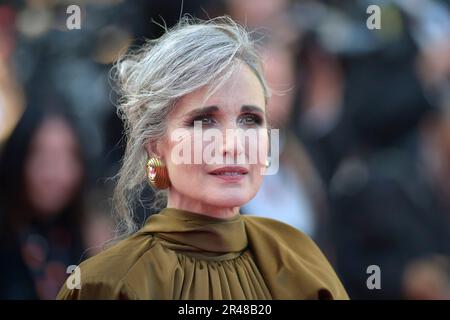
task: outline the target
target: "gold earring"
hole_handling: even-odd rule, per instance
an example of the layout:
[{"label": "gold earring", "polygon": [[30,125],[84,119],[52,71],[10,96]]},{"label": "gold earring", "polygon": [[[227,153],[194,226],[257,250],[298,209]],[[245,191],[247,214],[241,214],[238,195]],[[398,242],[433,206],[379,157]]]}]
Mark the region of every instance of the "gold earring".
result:
[{"label": "gold earring", "polygon": [[153,157],[148,160],[147,165],[147,176],[151,184],[158,189],[165,189],[170,186],[170,182],[167,169],[163,161],[155,157]]}]

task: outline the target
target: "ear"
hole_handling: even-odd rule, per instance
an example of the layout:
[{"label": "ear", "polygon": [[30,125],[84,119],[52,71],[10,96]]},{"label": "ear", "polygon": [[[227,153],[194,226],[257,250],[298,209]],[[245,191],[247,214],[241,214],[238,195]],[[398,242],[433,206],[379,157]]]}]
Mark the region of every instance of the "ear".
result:
[{"label": "ear", "polygon": [[157,143],[158,142],[150,141],[145,144],[145,148],[147,152],[147,154],[149,158],[157,156],[157,157],[161,156],[158,154],[158,150]]},{"label": "ear", "polygon": [[157,157],[161,159],[163,154],[162,155],[162,150],[161,141],[150,141],[145,144],[145,148],[147,152],[148,157]]}]

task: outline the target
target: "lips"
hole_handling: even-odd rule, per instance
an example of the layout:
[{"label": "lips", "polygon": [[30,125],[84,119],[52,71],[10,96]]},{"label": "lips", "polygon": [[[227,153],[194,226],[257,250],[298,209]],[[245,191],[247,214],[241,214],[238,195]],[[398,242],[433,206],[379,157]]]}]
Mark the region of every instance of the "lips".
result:
[{"label": "lips", "polygon": [[247,168],[235,166],[227,166],[229,167],[224,167],[216,169],[208,173],[211,175],[227,182],[238,182],[243,179],[248,172]]},{"label": "lips", "polygon": [[224,167],[216,169],[210,172],[210,174],[217,175],[231,175],[229,176],[236,175],[243,175],[248,173],[248,171],[246,168],[242,167],[232,166],[227,166],[229,167]]}]

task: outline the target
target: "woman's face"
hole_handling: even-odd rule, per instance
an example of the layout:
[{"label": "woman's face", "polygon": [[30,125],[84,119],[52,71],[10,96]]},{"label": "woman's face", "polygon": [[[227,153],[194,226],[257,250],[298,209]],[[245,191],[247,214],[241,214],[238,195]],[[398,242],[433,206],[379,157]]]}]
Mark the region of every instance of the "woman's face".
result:
[{"label": "woman's face", "polygon": [[[262,182],[268,150],[268,141],[264,92],[261,84],[252,70],[242,62],[236,71],[214,93],[206,99],[207,88],[202,88],[191,93],[179,100],[168,118],[167,135],[157,146],[157,152],[166,163],[171,183],[168,195],[168,206],[220,217],[228,217],[238,213],[239,207],[245,204],[255,196]],[[196,158],[195,151],[200,158]],[[182,162],[179,156],[183,156]]]},{"label": "woman's face", "polygon": [[41,214],[48,216],[56,214],[66,206],[77,190],[81,182],[83,171],[81,162],[79,156],[79,145],[71,128],[66,124],[65,120],[56,117],[47,119],[39,129],[33,138],[29,155],[25,164],[25,180],[26,192],[30,201],[32,206]]}]

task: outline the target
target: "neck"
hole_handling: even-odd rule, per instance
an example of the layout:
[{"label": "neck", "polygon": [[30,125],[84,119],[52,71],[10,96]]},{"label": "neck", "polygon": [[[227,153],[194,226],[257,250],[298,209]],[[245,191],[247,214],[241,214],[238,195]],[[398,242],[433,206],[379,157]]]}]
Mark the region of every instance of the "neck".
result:
[{"label": "neck", "polygon": [[220,207],[211,205],[191,199],[184,198],[175,196],[169,192],[168,196],[167,207],[172,208],[193,212],[200,214],[217,218],[229,218],[233,217],[239,213],[239,207]]}]

